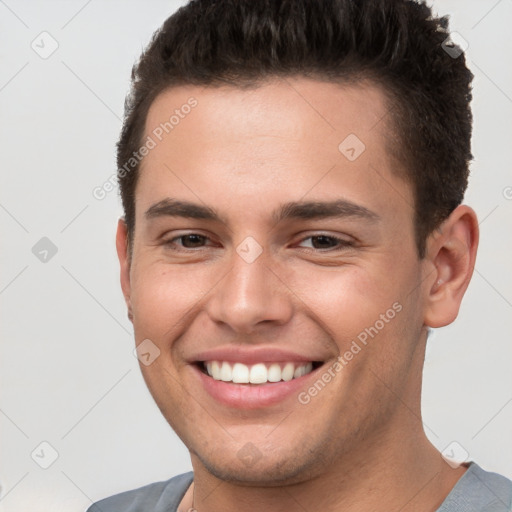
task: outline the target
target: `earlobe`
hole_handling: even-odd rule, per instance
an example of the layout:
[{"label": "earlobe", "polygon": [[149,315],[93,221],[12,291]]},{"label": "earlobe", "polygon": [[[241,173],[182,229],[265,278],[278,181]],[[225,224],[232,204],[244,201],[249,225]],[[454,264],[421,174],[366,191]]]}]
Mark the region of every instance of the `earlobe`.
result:
[{"label": "earlobe", "polygon": [[478,222],[475,212],[467,206],[461,205],[455,209],[449,217],[443,223],[440,230],[430,237],[427,243],[427,258],[430,270],[425,279],[426,302],[424,320],[425,325],[435,328],[448,325],[454,321],[458,314],[462,299],[471,279],[475,263],[479,237]]},{"label": "earlobe", "polygon": [[123,219],[119,219],[118,224],[116,238],[116,246],[120,267],[120,281],[122,290],[128,310],[128,317],[132,322],[133,318],[131,299],[130,272],[130,261],[128,237],[128,232],[126,224]]}]

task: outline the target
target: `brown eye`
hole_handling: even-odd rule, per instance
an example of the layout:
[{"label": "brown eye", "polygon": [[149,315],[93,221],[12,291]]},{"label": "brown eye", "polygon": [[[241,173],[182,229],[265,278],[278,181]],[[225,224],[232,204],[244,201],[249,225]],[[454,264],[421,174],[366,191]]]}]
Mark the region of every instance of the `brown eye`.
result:
[{"label": "brown eye", "polygon": [[352,242],[337,237],[326,235],[315,235],[303,239],[301,243],[303,243],[307,240],[311,240],[310,248],[315,249],[320,249],[318,250],[327,249],[342,249],[353,245]]},{"label": "brown eye", "polygon": [[189,248],[193,248],[201,245],[208,238],[204,236],[196,234],[193,234],[189,235],[185,235],[179,238],[183,240],[183,246]]},{"label": "brown eye", "polygon": [[[179,247],[175,250],[180,250],[180,247],[187,249],[191,249],[203,247],[205,243],[208,239],[208,237],[197,233],[190,234],[182,235],[165,242],[165,246],[169,246],[173,248],[177,246]],[[180,241],[181,243],[177,242]]]}]

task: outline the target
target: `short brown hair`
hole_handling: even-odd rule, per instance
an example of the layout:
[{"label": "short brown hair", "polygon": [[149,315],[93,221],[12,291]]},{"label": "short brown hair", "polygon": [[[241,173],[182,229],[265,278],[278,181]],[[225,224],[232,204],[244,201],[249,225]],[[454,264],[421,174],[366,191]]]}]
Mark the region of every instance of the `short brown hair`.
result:
[{"label": "short brown hair", "polygon": [[413,186],[416,238],[419,257],[424,257],[426,238],[462,201],[467,184],[471,154],[472,115],[470,107],[472,74],[466,66],[464,54],[450,49],[447,17],[435,18],[426,3],[406,0],[192,0],[167,19],[155,34],[132,71],[132,87],[125,103],[125,117],[117,151],[118,179],[130,241],[135,227],[135,192],[139,171],[138,161],[128,173],[125,165],[142,143],[148,110],[157,96],[170,87],[187,84],[205,86],[231,85],[239,87],[256,86],[268,78],[297,75],[343,83],[367,79],[383,86],[392,108],[392,119],[398,142],[392,152],[400,161],[403,175]]}]

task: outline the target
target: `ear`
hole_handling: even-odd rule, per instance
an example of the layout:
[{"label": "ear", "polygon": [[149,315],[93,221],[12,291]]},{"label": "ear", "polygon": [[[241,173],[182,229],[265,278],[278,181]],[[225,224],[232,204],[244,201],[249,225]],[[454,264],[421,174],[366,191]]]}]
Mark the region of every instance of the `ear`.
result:
[{"label": "ear", "polygon": [[441,226],[430,235],[427,241],[426,258],[427,275],[425,279],[426,296],[424,318],[425,325],[435,328],[448,325],[456,319],[462,299],[472,277],[476,258],[479,236],[478,220],[474,211],[465,204],[457,207]]},{"label": "ear", "polygon": [[128,232],[126,224],[123,219],[119,219],[116,236],[116,247],[120,265],[120,278],[122,290],[128,310],[128,317],[132,322],[133,318],[131,300],[130,271],[130,256],[128,248]]}]

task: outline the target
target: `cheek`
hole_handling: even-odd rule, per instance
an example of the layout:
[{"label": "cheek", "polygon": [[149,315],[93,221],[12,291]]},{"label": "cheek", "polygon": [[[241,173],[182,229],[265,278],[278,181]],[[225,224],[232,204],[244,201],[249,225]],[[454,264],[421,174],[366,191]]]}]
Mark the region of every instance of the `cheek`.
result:
[{"label": "cheek", "polygon": [[319,267],[313,271],[309,270],[286,275],[290,289],[301,299],[301,303],[305,305],[304,312],[322,325],[334,339],[347,340],[355,337],[366,328],[371,326],[390,308],[400,295],[399,289],[396,285],[396,280],[392,279],[388,274],[371,268],[355,265],[348,265],[335,269],[323,269]]},{"label": "cheek", "polygon": [[134,314],[134,326],[137,337],[144,336],[150,338],[161,339],[165,336],[168,340],[173,338],[173,331],[181,329],[188,316],[192,314],[195,308],[214,285],[209,285],[210,279],[207,272],[202,272],[173,268],[161,263],[153,263],[149,265],[136,268],[132,276],[132,294],[131,298]]},{"label": "cheek", "polygon": [[[372,368],[389,381],[401,378],[406,371],[412,357],[422,324],[415,281],[417,274],[409,262],[409,266],[387,263],[365,267],[353,265],[334,271],[316,270],[313,278],[311,273],[298,273],[294,276],[289,275],[290,287],[303,301],[306,306],[305,314],[329,334],[336,344],[339,354],[343,359],[344,370],[351,375],[350,381],[355,384],[369,381],[368,368]],[[302,279],[303,275],[308,275],[308,279]],[[366,383],[361,386],[366,389]]]}]

